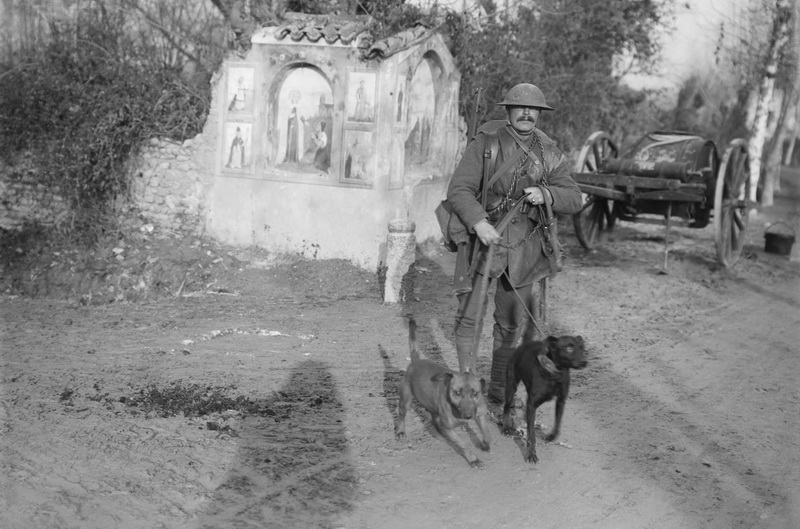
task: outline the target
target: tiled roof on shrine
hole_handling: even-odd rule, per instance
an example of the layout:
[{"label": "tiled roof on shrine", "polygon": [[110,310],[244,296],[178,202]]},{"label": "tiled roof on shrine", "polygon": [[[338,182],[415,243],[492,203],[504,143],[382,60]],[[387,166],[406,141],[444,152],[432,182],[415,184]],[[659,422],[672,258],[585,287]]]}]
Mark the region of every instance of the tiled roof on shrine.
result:
[{"label": "tiled roof on shrine", "polygon": [[287,21],[274,29],[274,36],[278,41],[288,38],[297,43],[305,39],[312,42],[316,42],[323,38],[328,44],[333,44],[339,41],[343,44],[350,44],[360,35],[368,32],[373,23],[372,17],[366,16],[311,15],[295,13],[286,13]]},{"label": "tiled roof on shrine", "polygon": [[285,22],[273,29],[273,35],[276,40],[290,39],[296,43],[305,40],[316,43],[322,39],[329,44],[339,42],[346,45],[351,43],[357,38],[361,37],[361,46],[364,59],[385,59],[422,41],[431,34],[431,30],[420,24],[379,41],[372,43],[373,37],[371,30],[374,21],[370,16],[364,15],[358,16],[312,15],[297,13],[287,13]]},{"label": "tiled roof on shrine", "polygon": [[366,52],[364,58],[367,59],[384,59],[390,56],[425,40],[432,33],[429,29],[423,25],[419,24],[418,25],[376,42],[369,47]]}]

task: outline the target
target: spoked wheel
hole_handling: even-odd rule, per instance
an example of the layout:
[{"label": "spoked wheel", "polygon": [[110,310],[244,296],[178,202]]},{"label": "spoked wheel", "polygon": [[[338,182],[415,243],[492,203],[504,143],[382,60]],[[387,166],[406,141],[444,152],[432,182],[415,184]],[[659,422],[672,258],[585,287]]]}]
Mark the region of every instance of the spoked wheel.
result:
[{"label": "spoked wheel", "polygon": [[725,267],[733,266],[740,256],[745,240],[745,234],[749,219],[749,211],[752,205],[749,201],[750,185],[750,175],[749,158],[746,143],[743,139],[735,139],[729,145],[724,155],[718,171],[715,192],[714,215],[715,242],[718,259]]},{"label": "spoked wheel", "polygon": [[[612,231],[616,222],[616,216],[613,205],[613,200],[584,194],[583,198],[584,204],[580,212],[573,215],[573,222],[576,236],[581,245],[589,251]],[[618,157],[619,153],[617,146],[606,132],[598,131],[590,136],[583,145],[574,167],[574,173],[592,173],[597,172],[603,159]]]}]

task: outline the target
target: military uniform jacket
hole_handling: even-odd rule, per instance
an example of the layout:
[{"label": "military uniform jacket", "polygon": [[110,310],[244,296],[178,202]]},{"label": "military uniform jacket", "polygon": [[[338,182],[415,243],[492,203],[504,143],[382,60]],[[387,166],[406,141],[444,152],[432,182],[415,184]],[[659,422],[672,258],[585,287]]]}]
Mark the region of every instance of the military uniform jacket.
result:
[{"label": "military uniform jacket", "polygon": [[[534,129],[541,145],[535,142],[532,135],[525,137],[520,135],[507,123],[495,131],[479,132],[468,145],[452,176],[447,195],[453,209],[470,232],[474,233],[474,226],[484,218],[495,225],[515,202],[523,197],[525,188],[541,184],[545,175],[552,197],[553,213],[572,214],[580,210],[582,203],[581,192],[569,173],[566,159],[552,140],[538,129]],[[507,268],[511,283],[515,286],[527,285],[551,274],[550,265],[542,250],[541,231],[536,229],[540,221],[537,208],[532,208],[526,213],[518,212],[502,234],[503,242],[495,245],[490,276],[497,279]],[[492,172],[519,148],[517,141],[524,142],[533,156],[523,155],[513,167],[494,182],[488,191],[485,209],[480,202],[485,157],[493,156],[490,146],[495,146],[497,151]],[[483,274],[485,251],[480,251],[470,264],[470,276],[476,271]],[[491,138],[490,134],[497,134],[497,142]],[[486,180],[493,176],[488,173]]]}]

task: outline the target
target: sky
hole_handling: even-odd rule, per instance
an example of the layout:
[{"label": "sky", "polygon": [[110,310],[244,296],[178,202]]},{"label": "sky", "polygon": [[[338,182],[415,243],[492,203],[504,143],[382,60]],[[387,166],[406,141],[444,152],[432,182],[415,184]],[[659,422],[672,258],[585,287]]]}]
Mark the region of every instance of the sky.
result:
[{"label": "sky", "polygon": [[661,60],[658,64],[658,74],[649,76],[629,75],[624,78],[629,85],[636,87],[665,88],[669,91],[677,91],[682,81],[697,71],[714,71],[714,50],[719,40],[721,24],[725,25],[727,31],[733,31],[736,25],[734,21],[742,8],[749,0],[677,0],[675,7],[673,28],[670,32],[662,34],[660,38],[663,47]]}]

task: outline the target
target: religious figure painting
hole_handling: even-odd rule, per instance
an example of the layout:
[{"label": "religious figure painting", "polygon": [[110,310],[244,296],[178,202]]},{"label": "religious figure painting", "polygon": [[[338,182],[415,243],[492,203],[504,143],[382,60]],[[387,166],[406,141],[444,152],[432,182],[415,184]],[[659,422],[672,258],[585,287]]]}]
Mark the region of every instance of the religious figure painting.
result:
[{"label": "religious figure painting", "polygon": [[408,106],[406,99],[407,99],[407,82],[405,76],[398,76],[395,92],[397,95],[397,101],[395,111],[395,123],[399,125],[404,125],[406,121],[407,108]]},{"label": "religious figure painting", "polygon": [[330,168],[331,148],[333,140],[333,102],[332,91],[328,82],[315,68],[300,67],[293,70],[285,79],[278,93],[276,127],[278,134],[274,159],[280,167],[294,172],[327,174]]},{"label": "religious figure painting", "polygon": [[347,98],[347,120],[352,121],[366,123],[370,123],[374,122],[374,117],[376,94],[376,74],[372,72],[366,72],[350,71],[349,74]]},{"label": "religious figure painting", "polygon": [[406,166],[421,166],[430,159],[432,136],[436,106],[436,98],[432,72],[428,60],[422,60],[418,66],[408,86],[408,106],[406,115],[405,160]]},{"label": "religious figure painting", "polygon": [[226,124],[225,145],[225,149],[223,153],[223,160],[225,169],[246,169],[249,167],[251,158],[251,142],[252,124],[248,123],[234,122]]},{"label": "religious figure painting", "polygon": [[343,159],[342,182],[367,185],[372,185],[373,179],[373,170],[374,145],[373,134],[369,131],[347,130],[345,133],[345,146]]},{"label": "religious figure painting", "polygon": [[253,104],[254,70],[249,67],[232,67],[228,69],[227,90],[227,108],[229,113],[248,113],[253,111]]}]

